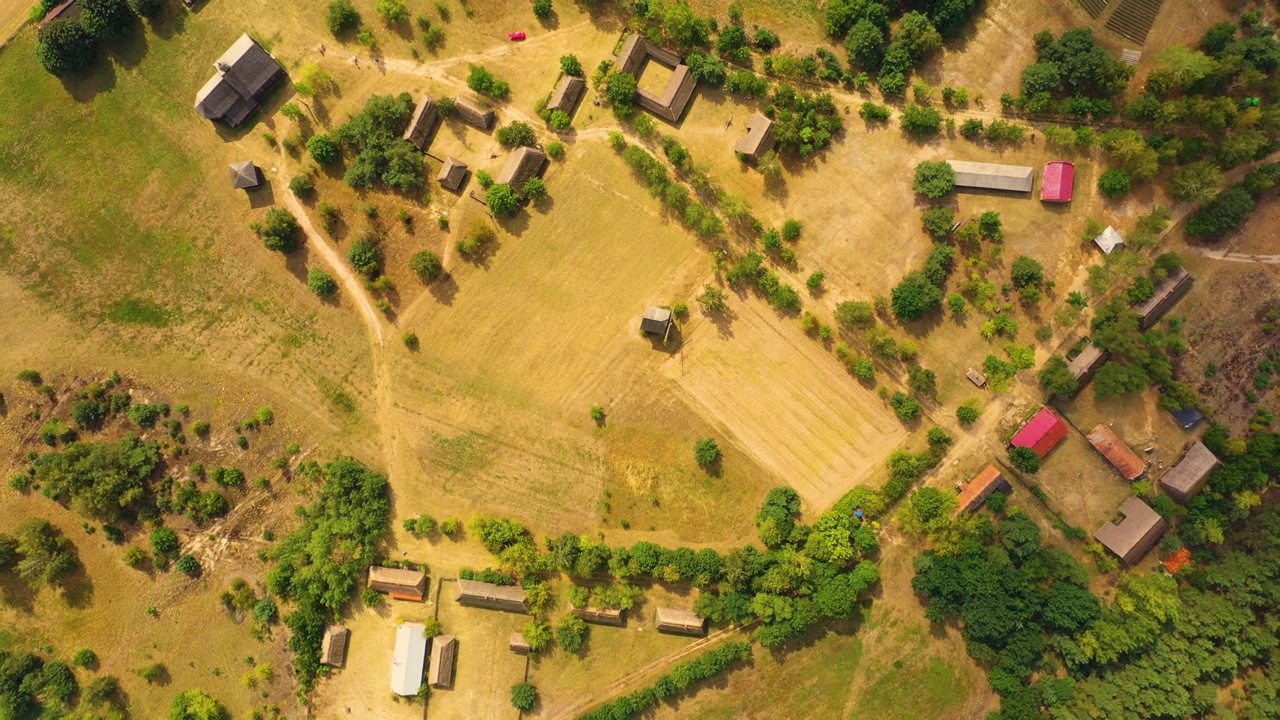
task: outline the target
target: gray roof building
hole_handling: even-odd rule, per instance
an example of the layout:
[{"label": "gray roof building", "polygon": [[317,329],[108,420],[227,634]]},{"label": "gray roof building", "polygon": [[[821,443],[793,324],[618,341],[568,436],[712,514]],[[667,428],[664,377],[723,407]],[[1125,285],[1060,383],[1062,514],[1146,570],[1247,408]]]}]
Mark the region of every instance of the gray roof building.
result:
[{"label": "gray roof building", "polygon": [[586,83],[582,78],[565,74],[560,80],[556,86],[550,101],[547,106],[548,111],[560,111],[572,114],[586,87]]},{"label": "gray roof building", "polygon": [[753,113],[747,121],[747,135],[737,141],[735,148],[735,152],[744,156],[751,161],[755,161],[773,146],[772,121],[767,117],[759,113]]},{"label": "gray roof building", "polygon": [[671,309],[650,306],[646,310],[642,318],[640,329],[645,333],[656,335],[661,335],[665,337],[673,323]]},{"label": "gray roof building", "polygon": [[1108,521],[1094,534],[1094,538],[1128,565],[1135,565],[1156,544],[1168,526],[1167,522],[1139,497],[1129,497],[1118,510],[1125,517],[1119,525]]},{"label": "gray roof building", "polygon": [[687,610],[668,608],[657,608],[655,615],[655,626],[658,631],[663,632],[695,636],[706,636],[706,620],[695,613]]},{"label": "gray roof building", "polygon": [[404,134],[403,139],[410,142],[421,151],[425,152],[428,148],[431,135],[437,124],[439,117],[434,99],[424,94],[419,100],[417,105]]},{"label": "gray roof building", "polygon": [[466,123],[485,131],[491,130],[495,122],[496,116],[492,109],[484,107],[464,96],[459,95],[454,97],[455,114]]},{"label": "gray roof building", "polygon": [[525,603],[525,593],[522,588],[514,586],[501,586],[490,583],[463,579],[459,579],[457,583],[458,587],[457,600],[462,605],[520,613],[528,613]]},{"label": "gray roof building", "polygon": [[1086,385],[1099,368],[1105,363],[1109,356],[1108,352],[1091,343],[1085,348],[1073,359],[1068,364],[1068,370],[1076,381],[1078,389]]},{"label": "gray roof building", "polygon": [[1147,300],[1133,307],[1133,311],[1138,314],[1140,321],[1140,327],[1145,330],[1151,327],[1192,288],[1194,279],[1185,269],[1179,268],[1169,274],[1167,278],[1156,285],[1154,295]]},{"label": "gray roof building", "polygon": [[1111,226],[1107,226],[1103,232],[1094,239],[1094,243],[1099,247],[1104,254],[1109,254],[1125,246],[1122,236]]},{"label": "gray roof building", "polygon": [[235,189],[251,189],[257,187],[262,184],[263,180],[260,169],[251,161],[244,161],[229,165],[231,181]]},{"label": "gray roof building", "polygon": [[1196,441],[1187,448],[1182,456],[1160,479],[1160,485],[1171,498],[1182,504],[1186,504],[1208,481],[1213,471],[1222,463],[1201,441]]},{"label": "gray roof building", "polygon": [[1017,192],[1031,192],[1034,182],[1034,168],[1027,166],[1021,166],[954,160],[947,160],[955,171],[957,187]]},{"label": "gray roof building", "polygon": [[528,655],[531,651],[531,647],[521,632],[512,632],[509,639],[509,648],[511,652],[520,655]]},{"label": "gray roof building", "polygon": [[437,178],[439,184],[447,189],[455,192],[460,190],[464,184],[468,173],[468,166],[454,157],[448,156]]},{"label": "gray roof building", "polygon": [[441,635],[431,639],[430,658],[428,669],[428,684],[435,688],[449,688],[452,684],[454,665],[457,643],[456,638],[452,636]]},{"label": "gray roof building", "polygon": [[285,76],[285,71],[273,57],[247,34],[242,34],[236,41],[213,65],[217,72],[196,95],[195,107],[202,117],[236,127],[243,123],[258,107],[258,101]]},{"label": "gray roof building", "polygon": [[544,152],[538,149],[529,147],[520,147],[513,152],[504,167],[495,180],[498,184],[507,184],[518,193],[522,192],[525,185],[530,179],[541,175],[547,163],[547,158]]},{"label": "gray roof building", "polygon": [[416,695],[421,688],[424,664],[426,659],[427,641],[424,624],[406,621],[397,628],[391,668],[391,691],[397,695],[408,697]]}]

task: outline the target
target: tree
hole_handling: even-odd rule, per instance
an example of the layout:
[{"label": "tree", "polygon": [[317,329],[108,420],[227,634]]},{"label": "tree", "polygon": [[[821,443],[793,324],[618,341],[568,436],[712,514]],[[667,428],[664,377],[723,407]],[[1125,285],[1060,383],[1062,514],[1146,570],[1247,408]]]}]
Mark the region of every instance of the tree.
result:
[{"label": "tree", "polygon": [[17,573],[30,584],[36,586],[53,584],[80,564],[74,545],[62,533],[46,520],[30,520],[18,528],[16,534],[16,552],[23,557],[15,566]]},{"label": "tree", "polygon": [[937,134],[941,129],[942,117],[939,111],[933,108],[921,106],[911,103],[904,109],[900,120],[903,130],[908,134],[916,138],[926,137]]},{"label": "tree", "polygon": [[338,286],[332,275],[317,267],[311,267],[308,271],[307,284],[308,290],[322,298],[329,298],[334,296],[338,291]]},{"label": "tree", "polygon": [[574,53],[561,56],[559,63],[562,71],[567,75],[581,77],[583,76],[583,69],[581,63]]},{"label": "tree", "polygon": [[1238,185],[1233,185],[1220,192],[1215,198],[1188,217],[1185,225],[1187,234],[1195,236],[1212,237],[1219,236],[1235,229],[1254,209],[1255,203],[1253,196],[1244,188]]},{"label": "tree", "polygon": [[915,192],[932,199],[936,199],[946,196],[955,188],[955,170],[947,161],[923,161],[916,166],[913,187]]},{"label": "tree", "polygon": [[522,628],[522,635],[529,647],[531,652],[537,653],[547,648],[551,640],[552,634],[550,626],[547,622],[540,620],[531,620]]},{"label": "tree", "polygon": [[927,16],[915,11],[904,13],[899,22],[893,37],[893,44],[902,46],[909,52],[912,58],[917,64],[927,58],[942,47],[942,37]]},{"label": "tree", "polygon": [[608,75],[605,95],[616,116],[626,119],[633,113],[638,86],[636,77],[629,73],[614,71]]},{"label": "tree", "polygon": [[251,223],[250,227],[263,239],[264,245],[268,250],[288,253],[296,249],[298,235],[300,228],[298,221],[288,209],[273,207],[266,212],[263,221]]},{"label": "tree", "polygon": [[138,15],[149,18],[153,18],[159,14],[164,6],[163,0],[128,0],[129,7]]},{"label": "tree", "polygon": [[850,300],[838,303],[835,308],[835,318],[837,322],[844,326],[852,328],[870,326],[874,321],[874,307],[871,302]]},{"label": "tree", "polygon": [[700,465],[707,466],[713,465],[721,459],[722,455],[720,448],[714,438],[702,438],[695,442],[695,459]]},{"label": "tree", "polygon": [[410,257],[409,264],[410,269],[418,276],[423,283],[430,284],[440,277],[443,271],[442,261],[437,254],[430,250],[422,250],[415,253]]},{"label": "tree", "polygon": [[198,577],[201,573],[202,569],[198,560],[193,556],[189,554],[184,554],[179,558],[175,564],[177,570],[190,577]]},{"label": "tree", "polygon": [[511,691],[511,701],[513,706],[522,712],[529,712],[536,706],[537,700],[537,692],[535,686],[526,682],[513,685]]},{"label": "tree", "polygon": [[537,142],[536,133],[531,125],[522,121],[514,121],[496,130],[495,136],[499,143],[507,147],[532,146]]},{"label": "tree", "polygon": [[327,6],[326,17],[326,24],[329,30],[335,37],[347,32],[359,27],[361,19],[359,14],[349,0],[334,0]]},{"label": "tree", "polygon": [[891,292],[891,306],[895,317],[902,321],[911,321],[919,318],[929,311],[939,306],[943,296],[942,291],[921,272],[915,271],[907,275]]},{"label": "tree", "polygon": [[1040,459],[1037,453],[1033,449],[1026,447],[1012,447],[1009,451],[1009,456],[1011,464],[1017,469],[1028,474],[1034,474],[1038,473],[1040,466]]},{"label": "tree", "polygon": [[727,296],[724,290],[709,284],[705,284],[702,293],[695,298],[703,307],[706,312],[713,313],[721,312],[725,309]]},{"label": "tree", "polygon": [[922,535],[933,530],[940,524],[946,522],[957,503],[955,493],[944,493],[934,488],[925,487],[912,492],[899,511],[898,516],[905,532],[911,535]]},{"label": "tree", "polygon": [[951,207],[934,206],[923,212],[922,219],[924,229],[933,237],[937,239],[943,239],[949,236],[954,219],[954,211]]},{"label": "tree", "polygon": [[1118,199],[1130,191],[1131,183],[1129,175],[1122,170],[1112,168],[1103,172],[1098,181],[1099,192],[1108,199]]},{"label": "tree", "polygon": [[969,403],[965,403],[958,407],[956,411],[957,421],[964,425],[969,425],[976,421],[980,413],[979,409],[975,406]]},{"label": "tree", "polygon": [[220,702],[201,690],[187,690],[178,695],[171,704],[169,720],[230,720],[230,714]]},{"label": "tree", "polygon": [[407,22],[409,15],[409,11],[403,0],[376,0],[375,5],[375,12],[382,17],[387,24],[394,24]]},{"label": "tree", "polygon": [[1015,289],[1033,285],[1038,287],[1043,281],[1043,267],[1038,261],[1026,256],[1018,256],[1011,265],[1011,277]]},{"label": "tree", "polygon": [[161,526],[152,531],[149,540],[154,553],[158,556],[169,556],[176,555],[180,547],[179,539],[175,531],[170,528]]},{"label": "tree", "polygon": [[328,165],[338,161],[340,157],[340,148],[338,142],[327,134],[319,133],[308,139],[306,143],[306,147],[314,161],[321,165]]},{"label": "tree", "polygon": [[1077,390],[1078,384],[1075,378],[1068,369],[1068,363],[1061,355],[1053,355],[1045,363],[1038,375],[1040,384],[1050,393],[1063,397],[1071,397]]},{"label": "tree", "polygon": [[521,192],[524,198],[531,201],[536,201],[547,197],[547,190],[545,184],[540,178],[532,177],[525,184]]},{"label": "tree", "polygon": [[362,239],[354,242],[349,248],[347,254],[347,259],[355,269],[367,278],[371,278],[377,274],[381,266],[383,254],[381,249],[371,241]]},{"label": "tree", "polygon": [[513,213],[519,208],[520,198],[507,183],[493,184],[486,192],[485,199],[490,211],[495,215],[509,215]]},{"label": "tree", "polygon": [[556,642],[569,653],[578,653],[582,648],[588,629],[586,624],[578,615],[569,614],[562,619],[555,630]]},{"label": "tree", "polygon": [[899,418],[904,421],[910,422],[919,418],[922,413],[922,407],[916,399],[899,391],[894,393],[890,399],[890,404]]},{"label": "tree", "polygon": [[136,16],[125,0],[80,0],[77,5],[80,11],[80,23],[89,36],[98,40],[107,40],[121,35],[133,26]]},{"label": "tree", "polygon": [[849,57],[850,65],[854,64],[870,72],[878,71],[883,61],[885,50],[885,36],[882,29],[864,17],[854,24],[845,38],[845,48]]},{"label": "tree", "polygon": [[115,703],[120,698],[121,688],[118,679],[113,676],[108,675],[98,677],[91,681],[84,687],[81,698],[83,702],[94,708]]},{"label": "tree", "polygon": [[1094,379],[1094,387],[1097,398],[1103,398],[1131,394],[1145,389],[1150,383],[1150,378],[1140,367],[1116,361],[1111,359],[1101,367],[1097,372]]},{"label": "tree", "polygon": [[75,20],[64,18],[56,19],[39,29],[36,50],[37,59],[45,70],[56,77],[66,77],[87,68],[92,64],[95,54],[94,40]]},{"label": "tree", "polygon": [[1044,93],[1054,93],[1062,83],[1062,78],[1057,64],[1052,62],[1038,62],[1024,68],[1021,77],[1023,95],[1029,98]]},{"label": "tree", "polygon": [[540,19],[546,19],[550,17],[552,10],[552,0],[534,0],[533,5],[533,11],[536,17]]}]

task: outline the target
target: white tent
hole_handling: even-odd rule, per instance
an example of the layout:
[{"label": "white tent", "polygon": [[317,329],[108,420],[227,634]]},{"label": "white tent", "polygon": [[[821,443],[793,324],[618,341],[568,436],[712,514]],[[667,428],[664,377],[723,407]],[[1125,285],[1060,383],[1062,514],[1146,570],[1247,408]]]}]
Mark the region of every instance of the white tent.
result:
[{"label": "white tent", "polygon": [[391,691],[401,696],[415,696],[421,688],[425,661],[427,642],[424,624],[407,622],[400,625],[397,629],[391,672]]}]

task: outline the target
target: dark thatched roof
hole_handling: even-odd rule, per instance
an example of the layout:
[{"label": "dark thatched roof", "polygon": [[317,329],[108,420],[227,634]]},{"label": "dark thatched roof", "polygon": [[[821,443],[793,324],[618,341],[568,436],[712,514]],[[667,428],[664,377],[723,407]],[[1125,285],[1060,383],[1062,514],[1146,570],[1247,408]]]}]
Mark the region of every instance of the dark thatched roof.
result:
[{"label": "dark thatched roof", "polygon": [[235,42],[214,64],[217,72],[197,94],[195,108],[206,119],[223,122],[234,127],[242,123],[258,106],[258,101],[287,74],[273,57],[247,34],[242,34]]},{"label": "dark thatched roof", "polygon": [[234,163],[229,166],[231,181],[235,189],[249,189],[257,187],[262,184],[262,177],[260,169],[251,161],[244,161],[242,162]]},{"label": "dark thatched roof", "polygon": [[480,129],[487,131],[493,127],[496,117],[494,110],[483,107],[474,101],[460,95],[454,97],[455,114],[464,122]]},{"label": "dark thatched roof", "polygon": [[1206,484],[1214,469],[1220,465],[1220,460],[1199,440],[1189,446],[1181,458],[1160,479],[1160,484],[1168,495],[1176,501],[1185,504]]},{"label": "dark thatched roof", "polygon": [[561,111],[571,114],[586,88],[586,83],[582,78],[565,74],[556,87],[546,109],[550,111]]},{"label": "dark thatched roof", "polygon": [[539,149],[527,147],[521,147],[514,151],[496,179],[498,184],[507,184],[518,193],[522,192],[525,185],[531,178],[540,176],[547,162],[547,156]]},{"label": "dark thatched roof", "polygon": [[408,141],[424,153],[429,147],[429,140],[438,120],[438,115],[435,101],[429,96],[423,94],[417,105],[404,134],[403,139]]},{"label": "dark thatched roof", "polygon": [[468,166],[452,156],[448,156],[437,178],[439,184],[447,189],[455,192],[460,190],[465,181],[468,171]]}]

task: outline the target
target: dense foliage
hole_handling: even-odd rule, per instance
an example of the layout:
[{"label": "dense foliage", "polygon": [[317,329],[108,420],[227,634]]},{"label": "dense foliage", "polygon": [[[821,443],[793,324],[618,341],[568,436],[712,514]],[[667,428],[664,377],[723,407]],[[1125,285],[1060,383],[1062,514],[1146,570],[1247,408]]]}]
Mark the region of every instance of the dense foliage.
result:
[{"label": "dense foliage", "polygon": [[148,500],[148,480],[159,464],[160,458],[157,445],[139,440],[135,435],[115,443],[72,443],[60,451],[41,456],[32,463],[33,476],[45,496],[67,505],[82,516],[106,522],[113,522],[123,518],[132,520]]},{"label": "dense foliage", "polygon": [[632,692],[592,711],[579,716],[579,720],[626,720],[657,707],[661,702],[688,690],[697,683],[717,676],[735,664],[749,659],[751,655],[750,644],[745,642],[730,642],[707,651],[692,660],[679,663],[668,673],[659,678],[653,686]]},{"label": "dense foliage", "polygon": [[402,138],[403,131],[412,113],[413,103],[408,92],[397,95],[373,95],[363,108],[335,131],[336,139],[357,154],[344,173],[344,179],[351,187],[359,189],[369,188],[380,182],[390,187],[406,192],[418,191],[423,185],[423,156],[412,144]]},{"label": "dense foliage", "polygon": [[93,62],[96,52],[93,39],[76,20],[61,18],[52,21],[39,29],[36,50],[36,56],[42,67],[51,74],[58,77],[66,77],[90,66]]},{"label": "dense foliage", "polygon": [[776,145],[783,151],[805,156],[821,151],[842,131],[843,125],[832,96],[825,93],[816,94],[798,91],[785,83],[774,91],[770,104],[765,107],[765,114],[775,122],[772,128]]}]

